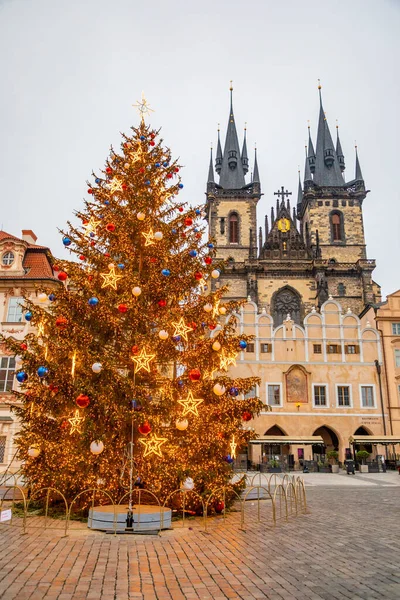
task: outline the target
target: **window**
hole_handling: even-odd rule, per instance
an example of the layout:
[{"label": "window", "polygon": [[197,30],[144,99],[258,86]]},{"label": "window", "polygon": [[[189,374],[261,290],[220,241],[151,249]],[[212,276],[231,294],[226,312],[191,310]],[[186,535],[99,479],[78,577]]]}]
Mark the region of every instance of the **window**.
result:
[{"label": "window", "polygon": [[322,345],[320,344],[314,344],[313,347],[313,352],[316,354],[322,354]]},{"label": "window", "polygon": [[400,349],[395,349],[394,353],[395,355],[395,364],[396,368],[399,368],[400,366]]},{"label": "window", "polygon": [[331,220],[331,239],[333,242],[344,241],[343,221],[343,217],[342,212],[336,211],[331,213],[330,222]]},{"label": "window", "polygon": [[327,405],[327,399],[326,386],[324,385],[314,385],[314,406],[322,407],[326,407]]},{"label": "window", "polygon": [[4,253],[2,257],[2,261],[3,265],[8,266],[10,266],[14,261],[14,257],[15,259],[14,253],[9,251],[9,252]]},{"label": "window", "polygon": [[267,404],[270,406],[281,406],[281,385],[279,384],[268,384],[267,387]]},{"label": "window", "polygon": [[337,386],[337,396],[338,406],[341,407],[350,407],[351,405],[350,394],[350,386],[344,386],[341,385]]},{"label": "window", "polygon": [[392,323],[392,334],[395,335],[400,335],[400,323]]},{"label": "window", "polygon": [[246,352],[253,353],[254,353],[255,349],[255,344],[253,343],[248,343],[246,348]]},{"label": "window", "polygon": [[239,242],[239,225],[238,214],[234,213],[230,215],[229,220],[229,243],[234,243],[238,244]]},{"label": "window", "polygon": [[266,343],[261,343],[261,353],[267,353],[271,352],[270,344]]},{"label": "window", "polygon": [[337,290],[339,296],[345,296],[346,294],[346,288],[344,284],[339,282]]},{"label": "window", "polygon": [[328,344],[327,348],[328,354],[336,354],[340,353],[340,349],[338,345],[334,344]]},{"label": "window", "polygon": [[0,357],[0,392],[8,392],[12,390],[13,381],[14,377],[15,365],[15,357]]},{"label": "window", "polygon": [[4,463],[6,442],[6,437],[4,436],[0,436],[0,463]]},{"label": "window", "polygon": [[364,408],[375,408],[374,391],[373,386],[363,386],[365,385],[361,386],[361,406]]},{"label": "window", "polygon": [[359,346],[350,344],[345,346],[345,352],[348,354],[358,354],[359,352]]},{"label": "window", "polygon": [[7,322],[12,322],[14,323],[22,321],[22,317],[23,313],[22,304],[24,301],[22,297],[11,297],[9,301],[8,308],[7,318]]}]

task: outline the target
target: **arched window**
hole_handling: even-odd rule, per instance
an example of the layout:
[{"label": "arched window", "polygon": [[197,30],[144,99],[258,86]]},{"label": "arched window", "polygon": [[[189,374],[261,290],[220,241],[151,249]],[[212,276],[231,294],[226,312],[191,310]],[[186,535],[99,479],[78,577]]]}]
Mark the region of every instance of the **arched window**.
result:
[{"label": "arched window", "polygon": [[274,325],[276,328],[283,323],[289,313],[291,318],[296,324],[301,324],[301,300],[298,293],[290,288],[285,286],[275,293],[272,300],[273,310],[272,309]]},{"label": "arched window", "polygon": [[338,211],[332,212],[330,217],[331,225],[331,242],[344,242],[344,232],[343,217],[342,213]]},{"label": "arched window", "polygon": [[229,218],[229,243],[233,243],[238,244],[239,242],[239,221],[238,216],[236,213],[232,213]]}]

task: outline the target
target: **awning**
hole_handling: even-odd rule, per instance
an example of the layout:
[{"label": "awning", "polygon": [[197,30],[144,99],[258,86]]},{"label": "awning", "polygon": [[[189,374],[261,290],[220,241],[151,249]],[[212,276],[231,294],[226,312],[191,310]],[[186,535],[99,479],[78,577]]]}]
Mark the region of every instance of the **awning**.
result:
[{"label": "awning", "polygon": [[302,445],[307,445],[320,444],[324,445],[323,437],[319,436],[281,436],[266,435],[258,437],[258,439],[250,440],[250,444],[256,444],[279,445],[285,444]]},{"label": "awning", "polygon": [[390,435],[374,436],[365,435],[361,436],[354,436],[350,438],[350,442],[354,444],[400,444],[400,436],[394,436]]},{"label": "awning", "polygon": [[0,422],[13,422],[13,419],[9,416],[0,416]]}]

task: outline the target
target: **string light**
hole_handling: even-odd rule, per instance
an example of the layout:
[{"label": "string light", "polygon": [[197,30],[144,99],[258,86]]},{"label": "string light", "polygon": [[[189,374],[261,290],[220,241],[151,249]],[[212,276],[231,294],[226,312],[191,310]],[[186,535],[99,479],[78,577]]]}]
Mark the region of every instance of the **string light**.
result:
[{"label": "string light", "polygon": [[68,421],[71,425],[70,434],[74,433],[75,432],[80,433],[82,432],[81,428],[83,420],[84,422],[84,417],[81,417],[78,408],[76,411],[75,409],[74,417],[68,419]]},{"label": "string light", "polygon": [[142,232],[142,234],[146,241],[145,242],[145,247],[155,244],[154,235],[153,230],[151,229],[147,232]]},{"label": "string light", "polygon": [[150,372],[150,367],[149,363],[154,359],[155,355],[156,354],[147,354],[146,350],[144,347],[139,354],[138,356],[133,356],[132,359],[135,364],[136,369],[135,370],[137,374],[141,369],[142,369],[148,372]]},{"label": "string light", "polygon": [[123,276],[117,273],[114,265],[110,263],[109,268],[109,273],[103,273],[99,275],[103,278],[103,283],[101,287],[103,288],[110,287],[115,290],[117,290],[117,283],[121,278],[122,280]]},{"label": "string light", "polygon": [[230,454],[232,458],[236,458],[236,452],[237,444],[235,441],[235,436],[232,436],[232,439],[230,443]]},{"label": "string light", "polygon": [[190,413],[196,416],[199,416],[198,410],[198,406],[203,403],[204,399],[200,399],[194,398],[192,390],[188,394],[185,400],[178,400],[178,403],[184,407],[183,413],[183,417]]},{"label": "string light", "polygon": [[183,317],[182,316],[178,322],[173,322],[172,325],[175,329],[173,335],[174,337],[178,336],[182,337],[185,341],[188,341],[187,333],[194,330],[193,329],[193,328],[186,325]]},{"label": "string light", "polygon": [[161,446],[168,441],[167,438],[162,438],[152,433],[148,438],[140,438],[139,441],[145,446],[145,450],[142,457],[146,458],[148,456],[153,454],[162,457]]}]

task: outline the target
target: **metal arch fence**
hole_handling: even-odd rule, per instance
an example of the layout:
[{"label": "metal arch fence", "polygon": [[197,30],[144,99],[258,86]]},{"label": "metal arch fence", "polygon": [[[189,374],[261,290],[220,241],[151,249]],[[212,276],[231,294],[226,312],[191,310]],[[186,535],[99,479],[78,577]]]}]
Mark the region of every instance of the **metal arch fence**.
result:
[{"label": "metal arch fence", "polygon": [[[256,505],[256,519],[258,523],[275,527],[278,521],[287,522],[289,518],[308,513],[306,491],[303,479],[300,476],[258,473],[251,478],[247,473],[243,473],[247,487],[240,495],[231,484],[212,488],[204,498],[194,490],[177,489],[170,493],[163,502],[155,493],[145,489],[135,489],[135,515],[139,516],[131,532],[136,533],[140,527],[143,508],[143,497],[147,497],[152,505],[159,510],[160,517],[156,530],[160,535],[165,523],[165,514],[170,509],[182,513],[181,525],[177,522],[171,524],[171,528],[182,526],[184,528],[186,523],[188,498],[192,497],[200,502],[202,516],[197,522],[204,531],[208,533],[210,521],[219,525],[227,522],[226,499],[234,497],[234,504],[239,505],[240,520],[239,529],[244,531],[249,511],[247,507]],[[118,509],[130,495],[128,491],[117,501],[106,491],[99,488],[88,488],[76,494],[69,504],[63,492],[55,488],[28,489],[18,485],[16,474],[9,474],[5,483],[0,484],[2,492],[0,496],[0,527],[18,527],[24,535],[31,529],[63,531],[63,536],[67,536],[71,530],[79,529],[76,519],[79,508],[79,499],[86,496],[85,508],[91,508],[87,522],[92,529],[94,507],[106,506],[113,517],[110,533],[118,534]],[[212,519],[212,509],[216,501],[223,501],[222,518]],[[49,514],[50,505],[59,498],[57,520]],[[42,501],[41,516],[38,515],[34,505],[38,501]],[[3,519],[3,515],[6,510],[8,519]],[[178,506],[176,501],[179,497]]]}]

